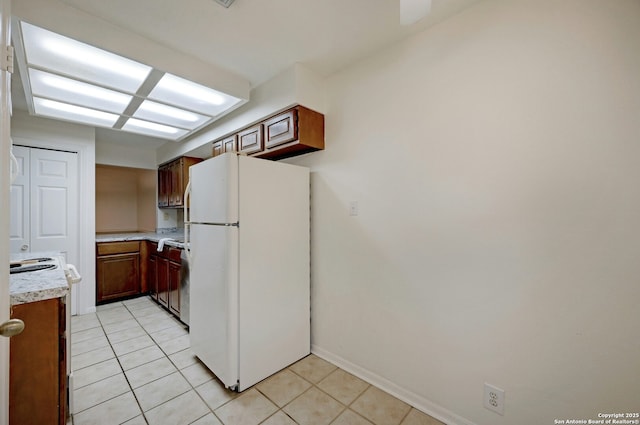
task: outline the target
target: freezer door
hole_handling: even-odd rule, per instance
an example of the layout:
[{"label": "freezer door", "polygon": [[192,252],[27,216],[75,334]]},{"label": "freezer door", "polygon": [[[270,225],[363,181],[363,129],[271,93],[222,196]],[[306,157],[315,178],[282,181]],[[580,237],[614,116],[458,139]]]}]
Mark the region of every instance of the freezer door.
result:
[{"label": "freezer door", "polygon": [[190,266],[190,339],[192,352],[228,387],[235,387],[239,379],[238,364],[238,228],[231,226],[193,224],[191,228],[191,242],[192,254]]},{"label": "freezer door", "polygon": [[196,223],[238,223],[238,156],[234,153],[227,153],[190,166],[190,206],[189,221]]}]

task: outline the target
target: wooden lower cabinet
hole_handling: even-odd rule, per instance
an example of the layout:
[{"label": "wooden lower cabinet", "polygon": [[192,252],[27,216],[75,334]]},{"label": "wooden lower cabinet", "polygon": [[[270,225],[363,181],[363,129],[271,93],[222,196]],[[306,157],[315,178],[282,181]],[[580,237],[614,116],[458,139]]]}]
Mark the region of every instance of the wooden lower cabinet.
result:
[{"label": "wooden lower cabinet", "polygon": [[98,257],[97,262],[97,303],[102,303],[140,294],[140,253],[128,253],[102,257]]},{"label": "wooden lower cabinet", "polygon": [[168,309],[168,284],[169,264],[169,260],[160,256],[161,255],[156,255],[156,260],[157,298],[157,302],[164,307]]},{"label": "wooden lower cabinet", "polygon": [[182,249],[166,246],[161,252],[157,252],[158,243],[147,241],[103,242],[97,244],[96,270],[96,303],[100,304],[147,293],[159,304],[176,316],[180,319],[180,290],[182,269],[181,258]]},{"label": "wooden lower cabinet", "polygon": [[147,248],[149,253],[147,267],[147,282],[151,297],[177,317],[180,318],[180,289],[182,268],[181,259],[181,249],[170,247],[165,247],[163,251],[157,252],[157,243],[153,242],[147,242]]},{"label": "wooden lower cabinet", "polygon": [[99,304],[129,297],[137,295],[141,293],[140,256],[140,241],[128,241],[126,242],[106,242],[97,244],[96,271],[96,303]]},{"label": "wooden lower cabinet", "polygon": [[168,279],[168,307],[171,312],[178,317],[180,317],[180,292],[181,270],[181,263],[171,261],[169,262]]},{"label": "wooden lower cabinet", "polygon": [[20,334],[12,337],[10,343],[9,396],[9,425],[19,425],[66,424],[67,408],[66,345],[66,313],[64,299],[55,298],[46,300],[12,306],[11,317],[23,320],[25,324],[25,330]]},{"label": "wooden lower cabinet", "polygon": [[158,293],[157,279],[156,275],[157,267],[157,255],[153,254],[149,254],[147,261],[148,261],[147,266],[147,276],[146,276],[149,293],[150,296],[157,301]]}]

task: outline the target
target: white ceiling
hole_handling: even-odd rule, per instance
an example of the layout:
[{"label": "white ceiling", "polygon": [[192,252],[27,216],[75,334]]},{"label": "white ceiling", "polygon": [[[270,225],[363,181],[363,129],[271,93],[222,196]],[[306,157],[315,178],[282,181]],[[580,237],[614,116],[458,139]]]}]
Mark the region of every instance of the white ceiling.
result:
[{"label": "white ceiling", "polygon": [[[53,20],[60,20],[62,11],[91,15],[128,33],[134,34],[227,71],[248,81],[251,87],[255,87],[297,63],[301,63],[321,76],[327,76],[356,61],[445,19],[480,0],[434,0],[430,15],[412,26],[404,27],[399,24],[399,0],[237,0],[227,9],[213,0],[20,0],[14,3],[14,9],[20,17],[47,28],[47,16],[51,16],[51,27],[55,27]],[[81,41],[92,40],[92,26],[79,22],[72,32]]]}]

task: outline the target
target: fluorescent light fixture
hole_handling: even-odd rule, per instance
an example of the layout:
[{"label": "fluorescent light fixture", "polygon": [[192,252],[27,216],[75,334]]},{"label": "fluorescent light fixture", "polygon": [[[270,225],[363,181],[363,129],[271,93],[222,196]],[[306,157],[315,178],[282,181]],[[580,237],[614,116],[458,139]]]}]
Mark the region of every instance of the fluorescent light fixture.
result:
[{"label": "fluorescent light fixture", "polygon": [[133,132],[170,140],[180,140],[214,121],[220,116],[241,104],[244,100],[134,61],[24,22],[13,27],[18,63],[30,112],[36,115]]},{"label": "fluorescent light fixture", "polygon": [[53,118],[72,121],[80,121],[103,127],[112,127],[118,119],[119,115],[104,112],[60,102],[42,98],[34,97],[33,100],[35,110],[37,114]]},{"label": "fluorescent light fixture", "polygon": [[431,9],[431,0],[400,0],[400,20],[402,25],[411,25],[428,15]]},{"label": "fluorescent light fixture", "polygon": [[81,106],[89,107],[119,114],[122,113],[132,100],[132,96],[122,93],[71,79],[35,69],[29,69],[29,75],[31,83],[31,90],[34,96],[43,97]]},{"label": "fluorescent light fixture", "polygon": [[171,74],[165,74],[151,92],[148,97],[151,99],[173,104],[209,116],[214,116],[237,103],[241,100],[218,91],[176,76]]},{"label": "fluorescent light fixture", "polygon": [[92,46],[26,23],[21,22],[27,64],[31,67],[46,69],[60,74],[112,88],[131,93],[135,93],[146,79],[152,69],[151,67],[139,63]]},{"label": "fluorescent light fixture", "polygon": [[125,130],[142,134],[176,140],[188,133],[187,130],[142,120],[133,118],[129,118],[122,129]]},{"label": "fluorescent light fixture", "polygon": [[192,130],[202,125],[211,119],[210,117],[148,100],[144,100],[132,117],[158,122],[162,122],[174,126],[185,128]]}]

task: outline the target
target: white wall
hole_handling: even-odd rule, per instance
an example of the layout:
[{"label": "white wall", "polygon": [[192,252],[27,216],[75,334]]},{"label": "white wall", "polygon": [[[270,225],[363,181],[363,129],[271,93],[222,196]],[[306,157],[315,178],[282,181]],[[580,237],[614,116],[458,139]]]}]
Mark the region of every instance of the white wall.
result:
[{"label": "white wall", "polygon": [[77,258],[69,258],[77,267],[83,278],[82,282],[76,286],[72,295],[75,299],[73,313],[83,314],[95,311],[95,130],[90,127],[42,118],[29,116],[26,112],[15,110],[11,120],[11,133],[15,143],[35,147],[65,150],[78,153],[79,167],[78,171],[79,181],[79,193],[78,253]]},{"label": "white wall", "polygon": [[113,143],[97,140],[96,147],[96,164],[119,166],[152,170],[157,169],[157,164],[155,149],[151,149],[147,147],[139,147]]},{"label": "white wall", "polygon": [[[327,79],[326,150],[290,160],[312,167],[312,350],[379,384],[449,423],[547,425],[558,419],[598,419],[598,413],[637,412],[640,405],[640,178],[640,2],[632,0],[487,0],[424,32]],[[506,412],[502,417],[482,407],[483,382],[490,382],[506,390]],[[349,216],[349,201],[359,202],[359,216]]]}]

